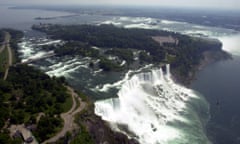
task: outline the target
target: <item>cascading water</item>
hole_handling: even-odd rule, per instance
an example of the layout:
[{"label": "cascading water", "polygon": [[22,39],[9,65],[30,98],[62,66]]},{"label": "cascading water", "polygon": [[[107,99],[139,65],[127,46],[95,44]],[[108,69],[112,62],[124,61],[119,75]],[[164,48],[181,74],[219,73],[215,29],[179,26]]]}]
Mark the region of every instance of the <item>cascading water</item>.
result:
[{"label": "cascading water", "polygon": [[166,72],[164,73],[162,69],[152,70],[149,72],[140,73],[134,75],[122,85],[120,90],[118,93],[118,98],[113,98],[106,100],[95,102],[95,113],[111,124],[113,129],[127,134],[128,136],[137,140],[142,144],[206,144],[210,143],[207,138],[204,132],[204,123],[208,116],[208,105],[204,99],[191,90],[177,84],[171,79],[170,66],[166,64]]}]

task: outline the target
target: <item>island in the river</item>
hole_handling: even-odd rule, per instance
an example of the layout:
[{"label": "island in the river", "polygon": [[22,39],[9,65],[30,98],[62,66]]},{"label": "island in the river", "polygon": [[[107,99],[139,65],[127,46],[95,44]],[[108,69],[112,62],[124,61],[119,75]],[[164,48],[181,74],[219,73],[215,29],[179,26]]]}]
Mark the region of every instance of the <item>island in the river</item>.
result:
[{"label": "island in the river", "polygon": [[[18,143],[30,141],[36,141],[46,143],[79,143],[90,144],[103,142],[110,143],[138,144],[134,139],[129,140],[127,136],[117,132],[113,132],[107,124],[94,114],[93,109],[93,104],[89,98],[81,92],[77,92],[69,87],[64,77],[50,77],[37,69],[20,62],[17,52],[18,47],[17,44],[21,39],[23,35],[21,32],[7,29],[0,30],[1,47],[0,52],[1,57],[0,74],[1,78],[0,83],[0,109],[1,113],[0,118],[0,143]],[[193,77],[195,72],[201,67],[206,64],[218,60],[231,57],[221,49],[222,45],[220,41],[213,39],[194,37],[166,31],[139,29],[127,29],[110,25],[73,25],[69,26],[63,25],[42,24],[31,27],[35,30],[43,32],[53,39],[59,39],[65,42],[60,44],[43,46],[44,49],[53,50],[56,56],[61,57],[68,55],[76,55],[84,57],[90,57],[94,59],[98,59],[99,63],[89,63],[90,68],[102,68],[106,73],[110,71],[119,71],[124,72],[130,69],[136,69],[148,64],[152,64],[159,66],[167,63],[171,64],[175,78],[181,83],[188,84]],[[7,32],[11,37],[10,44],[14,57],[14,61],[12,65],[8,65],[9,58],[7,55],[6,36]],[[5,71],[9,68],[9,72],[7,78],[3,79]]]},{"label": "island in the river", "polygon": [[[93,25],[73,25],[69,26],[48,24],[41,24],[39,25],[33,25],[33,29],[46,33],[51,39],[59,39],[65,41],[64,45],[56,46],[46,46],[45,49],[54,50],[57,56],[74,55],[79,55],[85,57],[90,57],[101,60],[100,61],[97,66],[106,71],[120,71],[137,68],[147,64],[152,64],[159,65],[167,63],[171,65],[173,71],[178,81],[184,84],[189,84],[190,80],[194,77],[194,73],[208,63],[213,62],[217,60],[230,58],[230,55],[223,51],[221,42],[216,39],[212,39],[204,37],[193,37],[173,32],[157,30],[139,29],[129,29],[118,27],[111,25],[101,25],[97,26]],[[96,65],[90,64],[93,68]]]}]

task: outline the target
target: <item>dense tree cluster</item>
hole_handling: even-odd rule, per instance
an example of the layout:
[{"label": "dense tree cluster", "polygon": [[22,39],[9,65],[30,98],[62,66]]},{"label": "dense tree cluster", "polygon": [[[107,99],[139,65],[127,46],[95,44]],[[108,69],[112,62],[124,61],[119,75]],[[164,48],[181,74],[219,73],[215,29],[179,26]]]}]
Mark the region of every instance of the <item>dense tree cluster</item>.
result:
[{"label": "dense tree cluster", "polygon": [[99,55],[99,51],[90,47],[90,46],[81,42],[77,42],[76,41],[72,42],[68,42],[65,44],[61,46],[58,46],[54,48],[55,53],[59,55],[57,56],[73,55],[71,54],[79,55],[85,57],[98,57]]},{"label": "dense tree cluster", "polygon": [[101,59],[100,57],[99,67],[105,71],[119,71],[123,70],[123,67],[121,66],[115,61],[110,60],[104,57],[102,57]]},{"label": "dense tree cluster", "polygon": [[221,51],[222,44],[219,41],[206,39],[197,38],[193,38],[186,36],[181,36],[183,37],[179,37],[179,44],[177,48],[169,51],[169,52],[172,56],[173,54],[175,58],[173,61],[171,61],[173,67],[177,68],[178,69],[180,74],[184,76],[187,76],[189,71],[191,71],[193,67],[199,64],[201,59],[203,58],[203,52],[208,51]]},{"label": "dense tree cluster", "polygon": [[133,51],[129,49],[122,49],[114,48],[116,49],[107,50],[105,53],[105,54],[112,55],[116,56],[123,60],[125,60],[128,64],[133,62],[134,60]]},{"label": "dense tree cluster", "polygon": [[[60,104],[64,102],[68,96],[66,92],[66,88],[62,85],[62,81],[59,79],[55,78],[51,78],[38,70],[34,70],[33,68],[26,66],[23,65],[21,66],[14,67],[10,69],[10,74],[8,78],[8,82],[12,83],[12,87],[13,91],[10,99],[18,101],[21,105],[19,105],[21,109],[32,114],[40,112],[45,112],[51,114],[57,114],[61,112],[61,110],[57,109],[57,104]],[[53,109],[49,110],[50,106]]]},{"label": "dense tree cluster", "polygon": [[151,57],[146,51],[142,51],[139,53],[139,57],[140,63],[145,63],[143,62],[152,63],[153,61],[152,55]]},{"label": "dense tree cluster", "polygon": [[170,34],[175,34],[169,32],[152,30],[138,29],[132,29],[118,28],[112,25],[102,25],[98,26],[88,25],[74,25],[70,26],[54,25],[45,25],[39,26],[35,25],[34,24],[33,29],[41,31],[46,33],[51,36],[55,39],[61,39],[69,41],[80,41],[88,44],[92,46],[95,46],[105,48],[116,48],[127,49],[131,48],[141,50],[146,50],[149,52],[153,55],[155,55],[157,50],[157,54],[154,58],[157,60],[162,60],[164,57],[164,53],[160,50],[162,49],[157,42],[154,41],[151,37],[151,36],[162,35],[167,36]]},{"label": "dense tree cluster", "polygon": [[41,142],[49,138],[56,132],[56,128],[62,126],[62,122],[60,118],[58,116],[57,118],[55,117],[46,116],[42,116],[39,121],[38,124],[37,129],[38,130],[34,132],[34,134],[38,139]]},{"label": "dense tree cluster", "polygon": [[[0,114],[0,127],[2,128],[7,120],[9,119],[11,124],[23,124],[21,123],[30,124],[37,124],[38,128],[35,132],[37,138],[41,141],[48,137],[55,132],[58,127],[61,127],[61,121],[60,117],[55,117],[55,115],[58,115],[64,111],[63,107],[67,97],[70,97],[66,88],[62,85],[65,81],[64,78],[51,78],[40,71],[28,66],[24,65],[18,65],[10,68],[9,75],[7,81],[0,80]],[[45,117],[41,118],[38,123],[34,120],[40,112],[44,113]]]}]

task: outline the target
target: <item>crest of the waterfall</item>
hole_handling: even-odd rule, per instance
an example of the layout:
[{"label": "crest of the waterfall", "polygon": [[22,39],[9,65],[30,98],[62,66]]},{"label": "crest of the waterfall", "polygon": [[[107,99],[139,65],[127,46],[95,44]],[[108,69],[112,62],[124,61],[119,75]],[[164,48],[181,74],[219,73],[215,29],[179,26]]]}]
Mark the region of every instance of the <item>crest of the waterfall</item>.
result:
[{"label": "crest of the waterfall", "polygon": [[[126,133],[130,132],[134,134],[136,139],[142,144],[166,144],[173,142],[177,144],[188,143],[196,137],[196,140],[200,140],[197,132],[205,136],[203,131],[200,130],[192,132],[191,130],[186,129],[186,131],[179,129],[179,125],[185,125],[185,127],[191,128],[200,123],[195,113],[191,118],[192,110],[188,111],[190,105],[188,102],[192,99],[200,99],[193,91],[175,83],[171,80],[170,65],[166,65],[166,72],[164,73],[162,69],[153,69],[148,72],[139,73],[134,75],[122,85],[118,93],[118,98],[111,99],[95,102],[95,113],[113,125],[115,130]],[[128,129],[127,131],[121,129],[121,127],[115,128],[119,125],[117,124],[126,125]],[[190,134],[191,138],[188,137]],[[190,122],[192,120],[195,122]]]}]

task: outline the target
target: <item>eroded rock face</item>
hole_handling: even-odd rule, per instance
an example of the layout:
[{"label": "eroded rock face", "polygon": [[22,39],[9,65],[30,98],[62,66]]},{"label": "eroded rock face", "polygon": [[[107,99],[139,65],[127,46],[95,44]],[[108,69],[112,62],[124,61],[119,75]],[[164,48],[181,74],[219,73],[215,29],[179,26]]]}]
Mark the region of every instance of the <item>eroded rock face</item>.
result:
[{"label": "eroded rock face", "polygon": [[108,124],[99,117],[94,114],[93,109],[93,105],[90,109],[89,107],[88,110],[82,114],[80,116],[80,120],[83,125],[85,125],[94,142],[94,143],[99,144],[139,144],[136,140],[132,139],[128,139],[128,137],[127,136],[123,134],[118,132],[114,132],[108,125]]}]

